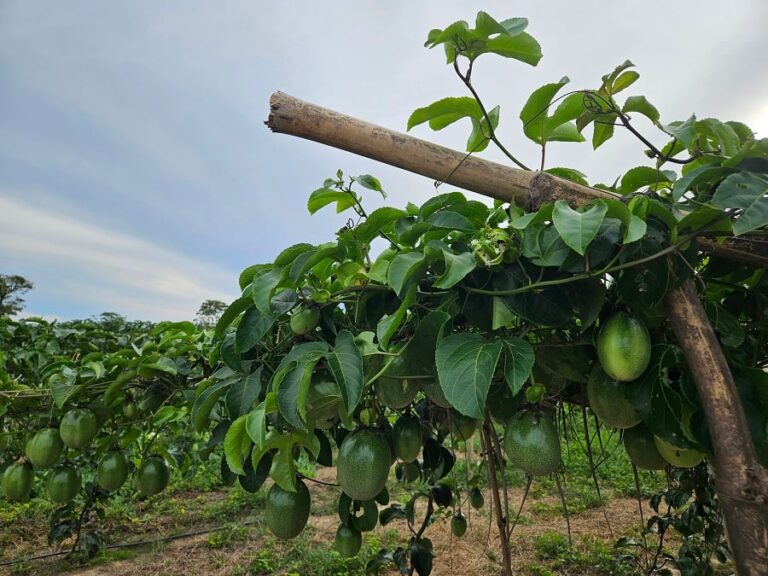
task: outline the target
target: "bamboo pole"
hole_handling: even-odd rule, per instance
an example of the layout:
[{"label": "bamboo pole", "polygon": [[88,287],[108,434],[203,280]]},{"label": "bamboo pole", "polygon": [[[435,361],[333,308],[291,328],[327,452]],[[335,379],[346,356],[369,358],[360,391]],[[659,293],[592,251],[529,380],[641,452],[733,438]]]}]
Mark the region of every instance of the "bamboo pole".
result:
[{"label": "bamboo pole", "polygon": [[738,574],[745,576],[765,576],[768,572],[768,471],[759,464],[746,419],[732,375],[715,334],[691,282],[687,280],[683,285],[669,292],[665,304],[670,321],[694,378],[700,400],[707,418],[714,450],[715,484],[728,535],[729,542]]},{"label": "bamboo pole", "polygon": [[[341,149],[398,167],[430,178],[521,206],[527,210],[536,199],[535,185],[538,173],[513,169],[507,166],[475,157],[435,144],[344,115],[298,99],[281,92],[275,92],[270,99],[270,114],[266,124],[272,131],[300,137]],[[617,198],[613,194],[569,183],[568,187],[558,191],[573,202],[585,202],[596,197]],[[559,179],[547,180],[554,186],[564,181]]]},{"label": "bamboo pole", "polygon": [[[759,464],[733,378],[711,325],[690,282],[668,293],[665,303],[669,318],[692,373],[711,433],[714,445],[716,487],[721,501],[735,566],[740,576],[765,576],[768,572],[768,471]],[[579,185],[547,174],[520,170],[474,157],[381,127],[299,100],[278,91],[270,99],[271,112],[267,124],[274,132],[290,134],[345,150],[500,200],[511,202],[529,209],[562,197],[575,206],[598,198],[616,198],[613,194]],[[717,244],[718,255],[729,257],[728,245]],[[746,263],[768,267],[768,260],[752,259]],[[743,254],[734,259],[745,261]]]}]

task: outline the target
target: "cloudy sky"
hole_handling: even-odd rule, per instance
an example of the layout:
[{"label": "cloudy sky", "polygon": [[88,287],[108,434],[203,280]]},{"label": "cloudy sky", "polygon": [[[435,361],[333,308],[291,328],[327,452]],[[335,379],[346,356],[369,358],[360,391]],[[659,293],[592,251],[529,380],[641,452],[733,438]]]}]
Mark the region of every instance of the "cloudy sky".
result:
[{"label": "cloudy sky", "polygon": [[[353,155],[271,132],[264,127],[270,93],[277,90],[393,129],[404,130],[410,111],[442,97],[464,95],[463,88],[445,63],[441,51],[422,48],[428,30],[463,18],[472,21],[479,7],[500,19],[525,15],[545,54],[537,68],[491,56],[478,61],[474,81],[489,105],[501,104],[501,136],[519,156],[533,163],[538,152],[521,137],[519,111],[532,89],[568,74],[572,88],[594,87],[602,75],[627,58],[637,65],[642,78],[627,93],[645,94],[661,111],[663,123],[691,115],[744,121],[763,136],[768,135],[768,45],[765,34],[768,6],[765,0],[590,1],[550,0],[472,2],[468,0],[251,1],[120,1],[0,0],[0,273],[22,274],[37,285],[27,298],[27,313],[67,318],[86,317],[108,311],[150,320],[191,318],[204,298],[234,299],[239,271],[252,263],[270,261],[281,248],[300,241],[316,243],[331,240],[344,219],[328,211],[311,217],[305,211],[306,196],[339,167],[351,174],[373,173],[380,178],[393,205],[424,201],[434,190],[430,181]],[[548,150],[550,164],[581,168],[593,182],[610,181],[630,167],[643,163],[642,145],[621,134],[594,154],[588,144],[559,144]],[[438,134],[418,126],[413,134],[461,149],[469,129],[459,124]],[[502,157],[490,150],[484,156],[498,161]]]}]

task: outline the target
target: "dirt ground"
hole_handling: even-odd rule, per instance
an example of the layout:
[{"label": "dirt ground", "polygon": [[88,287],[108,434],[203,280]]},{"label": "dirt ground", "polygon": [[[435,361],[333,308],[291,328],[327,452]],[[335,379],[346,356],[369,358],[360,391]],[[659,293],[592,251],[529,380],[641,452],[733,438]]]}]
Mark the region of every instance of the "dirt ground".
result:
[{"label": "dirt ground", "polygon": [[[293,541],[284,543],[272,538],[261,525],[258,514],[250,514],[238,519],[227,518],[213,519],[210,525],[182,525],[172,516],[158,515],[146,523],[139,521],[130,526],[119,525],[107,527],[113,541],[145,540],[216,526],[226,521],[242,527],[237,541],[218,547],[211,547],[211,533],[191,536],[156,545],[133,548],[123,556],[111,555],[110,561],[80,569],[60,557],[28,563],[12,572],[8,567],[0,568],[0,573],[51,576],[64,573],[74,576],[147,576],[151,575],[186,576],[201,574],[216,576],[246,575],[254,557],[267,547],[279,557],[290,552]],[[432,575],[486,576],[499,573],[500,548],[496,526],[489,516],[490,494],[486,494],[486,507],[480,511],[464,507],[469,523],[467,534],[461,538],[451,536],[450,518],[441,518],[428,528],[426,535],[432,540],[436,556]],[[611,546],[620,535],[638,534],[640,526],[637,500],[617,497],[600,508],[592,508],[570,516],[571,535],[574,543],[595,539]],[[529,499],[520,522],[510,540],[515,574],[531,574],[531,566],[537,563],[535,537],[549,531],[567,536],[566,519],[559,513],[535,513],[530,507],[535,503],[543,503],[547,509],[556,509],[558,500],[551,497]],[[311,483],[314,513],[310,518],[304,544],[320,550],[331,549],[338,522],[334,504],[338,489]],[[1,556],[13,558],[46,550],[45,534],[26,534],[17,550],[4,550]],[[209,506],[226,497],[226,491],[178,495],[179,507]],[[385,527],[378,526],[374,532],[382,541],[393,538],[392,529],[397,531],[400,543],[407,542],[408,534],[404,521],[396,521]],[[523,495],[521,488],[510,491],[510,508],[516,511]],[[324,469],[318,479],[333,481],[333,470]],[[276,569],[275,575],[288,575],[287,569]],[[394,569],[386,575],[397,574]]]}]

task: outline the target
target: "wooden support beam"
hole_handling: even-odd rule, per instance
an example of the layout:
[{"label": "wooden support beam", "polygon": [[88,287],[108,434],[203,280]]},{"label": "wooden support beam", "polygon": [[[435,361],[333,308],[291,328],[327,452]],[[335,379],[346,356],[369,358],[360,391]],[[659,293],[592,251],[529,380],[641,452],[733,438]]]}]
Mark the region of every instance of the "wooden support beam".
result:
[{"label": "wooden support beam", "polygon": [[740,576],[756,576],[768,574],[768,471],[759,464],[746,419],[733,378],[716,336],[691,281],[686,281],[683,285],[669,292],[666,298],[665,305],[670,322],[679,342],[695,381],[699,397],[706,415],[714,450],[715,483],[737,572]]},{"label": "wooden support beam", "polygon": [[[515,169],[460,152],[341,114],[298,99],[281,92],[275,92],[270,99],[270,114],[266,124],[272,131],[308,139],[392,165],[438,181],[447,183],[529,209],[531,205],[532,184],[540,173]],[[616,195],[571,183],[545,174],[539,185],[567,182],[568,186],[561,189],[569,198],[585,202],[596,197],[616,198]]]},{"label": "wooden support beam", "polygon": [[[665,303],[668,315],[695,381],[715,447],[716,488],[720,497],[735,565],[739,576],[765,576],[768,572],[768,472],[758,461],[732,375],[704,309],[690,282],[668,293]],[[271,111],[267,124],[273,131],[298,136],[345,150],[500,200],[511,202],[529,210],[562,197],[575,206],[599,198],[616,198],[614,194],[583,186],[543,173],[524,171],[473,157],[465,158],[465,154],[340,114],[278,92],[270,100]],[[702,240],[699,246],[720,256],[758,266],[768,267],[768,258],[748,259],[748,251],[743,247]]]}]

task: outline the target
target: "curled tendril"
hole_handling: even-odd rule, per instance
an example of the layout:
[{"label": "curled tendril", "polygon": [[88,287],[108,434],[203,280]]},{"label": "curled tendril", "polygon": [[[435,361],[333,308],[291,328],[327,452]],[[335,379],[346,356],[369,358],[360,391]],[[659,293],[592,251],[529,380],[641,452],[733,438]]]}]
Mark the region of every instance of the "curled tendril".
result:
[{"label": "curled tendril", "polygon": [[592,113],[597,114],[604,113],[604,111],[601,102],[597,99],[593,93],[586,91],[583,94],[583,105],[586,110]]}]

